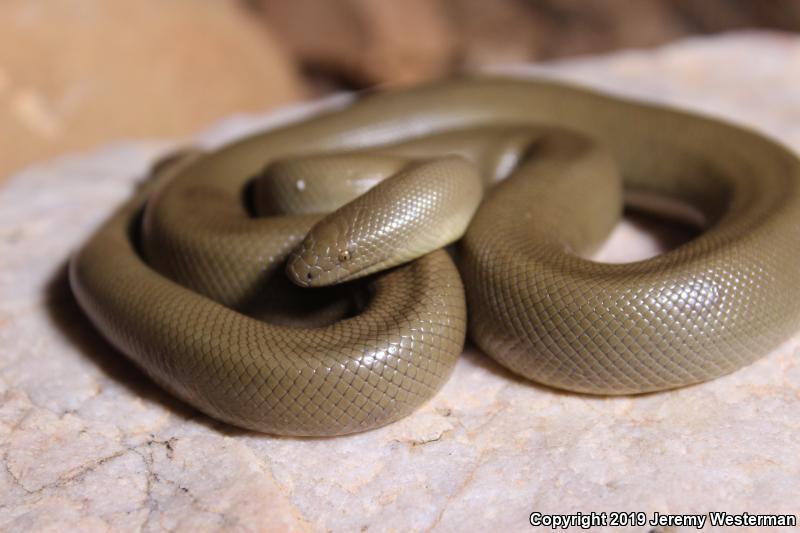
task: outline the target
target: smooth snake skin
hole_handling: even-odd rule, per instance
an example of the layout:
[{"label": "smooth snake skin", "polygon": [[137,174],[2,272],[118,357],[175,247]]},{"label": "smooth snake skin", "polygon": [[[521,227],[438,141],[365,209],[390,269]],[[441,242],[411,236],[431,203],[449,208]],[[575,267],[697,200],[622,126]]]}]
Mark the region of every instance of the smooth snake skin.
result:
[{"label": "smooth snake skin", "polygon": [[[433,395],[447,379],[463,346],[469,309],[469,335],[482,350],[519,375],[553,387],[592,394],[632,394],[675,388],[714,378],[754,361],[799,328],[800,285],[796,271],[800,248],[800,162],[792,153],[757,133],[718,121],[666,108],[632,102],[553,82],[472,78],[368,95],[349,107],[245,139],[220,150],[186,157],[160,170],[71,260],[70,280],[80,304],[101,333],[163,387],[212,417],[245,428],[285,435],[339,435],[375,428],[407,415]],[[629,202],[663,198],[690,208],[706,226],[698,237],[658,257],[626,264],[601,264],[584,258],[606,238],[622,212],[623,188]],[[469,224],[455,251],[459,269],[442,246],[459,238]],[[283,268],[301,286],[348,282],[328,288],[301,288],[288,282]],[[320,222],[324,214],[367,192]]]}]

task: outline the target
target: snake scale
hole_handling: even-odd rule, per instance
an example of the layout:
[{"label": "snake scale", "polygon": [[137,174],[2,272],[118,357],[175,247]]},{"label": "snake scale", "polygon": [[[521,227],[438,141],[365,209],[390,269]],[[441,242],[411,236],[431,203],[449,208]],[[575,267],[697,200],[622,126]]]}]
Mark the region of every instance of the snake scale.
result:
[{"label": "snake scale", "polygon": [[[467,330],[478,347],[515,373],[555,388],[600,395],[645,393],[689,385],[721,376],[753,361],[800,327],[800,286],[796,272],[800,249],[800,160],[788,150],[753,131],[677,110],[638,103],[555,82],[476,77],[369,94],[345,108],[247,138],[216,151],[191,155],[165,166],[72,257],[69,277],[78,301],[99,331],[161,386],[212,417],[245,428],[281,435],[341,435],[378,427],[409,414],[442,387],[461,352]],[[602,264],[585,257],[606,238],[627,203],[659,207],[658,199],[687,207],[704,229],[696,238],[660,256],[625,264]]]}]

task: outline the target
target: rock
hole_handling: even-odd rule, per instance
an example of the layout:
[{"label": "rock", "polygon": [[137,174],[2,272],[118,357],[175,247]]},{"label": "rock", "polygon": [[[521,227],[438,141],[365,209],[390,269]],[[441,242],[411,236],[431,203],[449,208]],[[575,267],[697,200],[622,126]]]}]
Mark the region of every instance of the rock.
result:
[{"label": "rock", "polygon": [[466,70],[470,70],[488,65],[494,65],[529,61],[537,56],[536,50],[541,49],[550,39],[550,24],[547,18],[529,5],[515,0],[495,0],[489,4],[480,0],[447,0],[445,4],[452,20],[456,37],[457,59],[449,66]]},{"label": "rock", "polygon": [[572,0],[545,0],[534,13],[546,22],[540,25],[539,39],[531,50],[530,59],[564,57],[581,54],[587,54],[628,47],[643,47],[661,44],[692,32],[677,17],[674,9],[669,3],[661,1],[642,2],[635,0],[597,0],[589,3]]},{"label": "rock", "polygon": [[327,71],[356,85],[367,85],[384,82],[408,83],[437,76],[446,71],[454,53],[451,29],[444,10],[435,0],[408,0],[400,3],[390,0],[343,0],[336,2],[313,0],[296,0],[289,2],[278,0],[261,0],[258,4],[270,30],[280,36],[300,61],[309,69]]},{"label": "rock", "polygon": [[[797,513],[800,486],[800,334],[754,364],[715,381],[680,390],[638,397],[598,398],[555,392],[516,378],[473,349],[466,350],[445,388],[418,412],[399,422],[369,433],[334,439],[275,438],[241,431],[212,421],[164,394],[96,334],[72,301],[63,273],[65,258],[132,189],[136,180],[170,145],[142,141],[122,143],[101,151],[66,157],[22,171],[0,189],[0,456],[0,528],[5,531],[56,530],[260,530],[385,531],[528,530],[528,513],[610,511]],[[632,52],[518,69],[517,73],[546,75],[598,86],[606,90],[700,110],[764,130],[800,151],[800,38],[774,34],[734,34],[723,38],[689,40],[649,52]],[[615,260],[657,251],[656,241],[630,224],[621,224],[600,257]],[[199,138],[206,145],[314,110],[314,106],[270,116],[241,117],[220,125]]]},{"label": "rock", "polygon": [[68,151],[81,150],[120,138],[183,136],[234,112],[262,110],[295,100],[301,96],[300,85],[283,51],[232,3],[184,0],[144,0],[133,2],[122,0],[6,0],[0,4],[0,144],[4,147],[0,162],[0,179],[25,164]]},{"label": "rock", "polygon": [[753,2],[749,0],[706,0],[702,2],[691,0],[672,0],[671,5],[677,16],[696,31],[705,33],[735,28],[760,27],[768,27],[796,32],[800,27],[800,4],[794,0],[774,0],[770,2]]},{"label": "rock", "polygon": [[651,0],[595,0],[591,2],[577,0],[491,0],[416,0],[401,2],[386,0],[342,0],[336,3],[325,0],[247,0],[258,7],[269,28],[280,36],[321,92],[339,84],[355,89],[375,84],[402,83],[438,77],[486,66],[588,54],[629,47],[639,48],[658,45],[683,36],[698,33],[710,33],[751,26],[761,26],[796,31],[800,30],[800,4],[793,0],[754,2],[750,0]]}]

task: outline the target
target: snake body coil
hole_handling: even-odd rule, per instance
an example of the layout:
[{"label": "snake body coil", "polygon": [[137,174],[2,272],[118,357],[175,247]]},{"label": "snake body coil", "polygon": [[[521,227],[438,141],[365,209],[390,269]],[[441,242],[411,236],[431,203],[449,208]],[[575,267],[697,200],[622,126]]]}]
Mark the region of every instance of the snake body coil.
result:
[{"label": "snake body coil", "polygon": [[[480,348],[516,373],[550,386],[594,394],[630,394],[674,388],[717,377],[749,363],[797,330],[800,321],[800,284],[795,270],[800,253],[800,162],[791,152],[758,134],[725,123],[664,108],[625,101],[557,83],[477,78],[367,96],[348,108],[242,140],[219,151],[185,159],[162,172],[104,225],[71,260],[70,279],[80,304],[103,335],[163,387],[213,417],[246,428],[286,435],[334,435],[366,430],[405,416],[433,395],[446,380],[462,348],[469,314],[470,334]],[[624,191],[632,198],[666,198],[692,208],[705,222],[705,231],[695,239],[658,257],[627,264],[601,264],[580,257],[601,243],[620,216]],[[461,237],[457,254],[461,275],[443,246]],[[506,178],[483,194],[483,184]],[[342,283],[328,288],[296,287]]]}]

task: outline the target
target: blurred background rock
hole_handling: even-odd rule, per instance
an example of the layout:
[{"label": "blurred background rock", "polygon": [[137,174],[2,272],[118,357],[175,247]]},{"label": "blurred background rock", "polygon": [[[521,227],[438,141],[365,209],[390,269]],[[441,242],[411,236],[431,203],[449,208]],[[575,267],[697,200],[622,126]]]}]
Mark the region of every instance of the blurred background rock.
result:
[{"label": "blurred background rock", "polygon": [[165,0],[0,0],[0,179],[30,163],[122,138],[181,138],[231,113],[262,110],[338,90],[411,83],[495,64],[535,61],[635,47],[649,47],[690,35],[753,27],[800,32],[800,0]]}]

